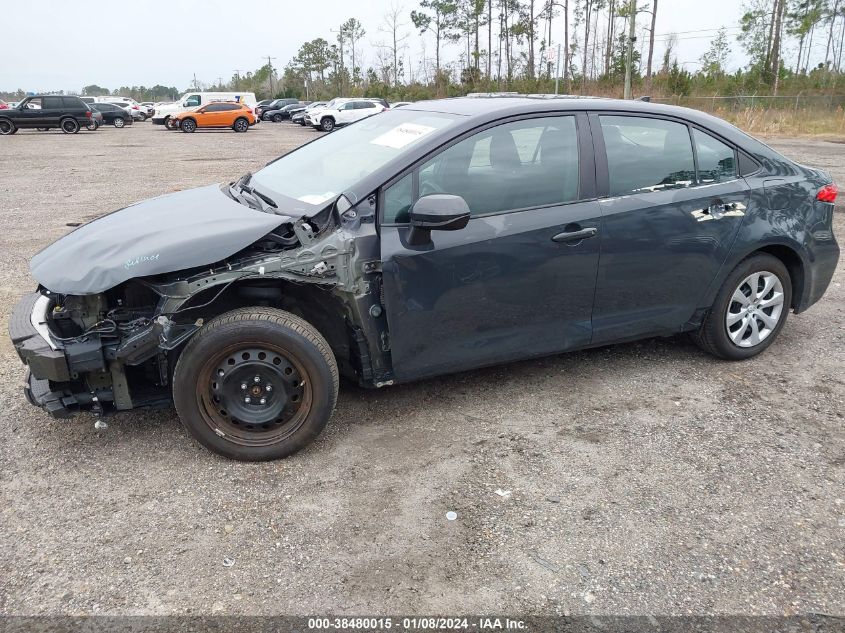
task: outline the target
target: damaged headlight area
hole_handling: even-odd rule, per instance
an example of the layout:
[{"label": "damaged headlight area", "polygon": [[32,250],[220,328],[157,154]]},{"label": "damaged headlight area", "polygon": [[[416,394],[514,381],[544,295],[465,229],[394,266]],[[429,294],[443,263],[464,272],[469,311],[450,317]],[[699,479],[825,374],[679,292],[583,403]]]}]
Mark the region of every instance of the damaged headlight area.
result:
[{"label": "damaged headlight area", "polygon": [[344,213],[331,213],[284,223],[243,250],[213,265],[130,279],[104,292],[86,295],[65,294],[43,287],[19,303],[9,323],[12,342],[29,370],[25,387],[27,398],[56,417],[68,417],[80,409],[102,414],[115,410],[169,406],[172,400],[171,385],[174,368],[184,345],[211,318],[246,305],[283,308],[308,319],[323,333],[338,357],[340,368],[360,382],[373,383],[391,380],[386,363],[371,357],[369,339],[387,347],[386,332],[368,331],[374,324],[386,331],[386,323],[362,316],[381,311],[381,282],[378,268],[366,252],[367,241],[376,241],[372,219],[351,209]]},{"label": "damaged headlight area", "polygon": [[79,409],[90,409],[100,413],[108,406],[118,410],[169,404],[167,352],[176,348],[201,326],[202,322],[178,324],[165,315],[156,314],[159,297],[152,289],[137,281],[131,281],[108,293],[86,296],[66,296],[43,290],[27,297],[18,304],[10,322],[11,338],[21,358],[29,369],[25,388],[28,399],[56,417],[66,417]]}]

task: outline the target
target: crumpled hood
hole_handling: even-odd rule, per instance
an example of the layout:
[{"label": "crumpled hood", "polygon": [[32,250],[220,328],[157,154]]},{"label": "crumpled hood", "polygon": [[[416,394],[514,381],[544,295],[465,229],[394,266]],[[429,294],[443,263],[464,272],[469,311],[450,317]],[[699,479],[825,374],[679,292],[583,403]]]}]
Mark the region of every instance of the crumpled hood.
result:
[{"label": "crumpled hood", "polygon": [[132,278],[166,273],[215,263],[243,249],[300,213],[292,212],[290,216],[276,215],[251,209],[231,199],[223,193],[217,184],[166,195],[137,203],[85,224],[55,242],[34,256],[30,263],[33,276],[42,286],[56,293],[77,295],[98,294]]}]

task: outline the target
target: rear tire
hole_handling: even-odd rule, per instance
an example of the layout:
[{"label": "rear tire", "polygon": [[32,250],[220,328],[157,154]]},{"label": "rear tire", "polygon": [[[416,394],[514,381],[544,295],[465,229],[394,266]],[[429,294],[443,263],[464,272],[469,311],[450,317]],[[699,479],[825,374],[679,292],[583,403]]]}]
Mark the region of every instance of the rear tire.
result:
[{"label": "rear tire", "polygon": [[233,128],[235,132],[241,132],[239,133],[247,132],[249,128],[249,121],[245,118],[239,118],[233,123]]},{"label": "rear tire", "polygon": [[260,461],[276,459],[291,455],[311,443],[325,427],[336,404],[338,388],[338,372],[336,362],[327,342],[313,326],[296,316],[277,309],[253,307],[231,311],[207,322],[188,343],[177,362],[173,379],[173,396],[176,409],[185,428],[205,447],[228,458],[245,461]]},{"label": "rear tire", "polygon": [[272,121],[276,123],[280,123],[283,119],[282,115],[278,114],[277,114],[272,117]]},{"label": "rear tire", "polygon": [[49,131],[50,128],[48,127],[40,127],[36,129],[39,131],[45,132]]},{"label": "rear tire", "polygon": [[760,354],[772,344],[785,324],[792,300],[792,287],[789,272],[781,261],[772,255],[760,253],[741,261],[724,281],[703,324],[692,336],[697,345],[709,353],[719,358],[731,360],[743,360]]},{"label": "rear tire", "polygon": [[144,113],[140,113],[138,121],[142,122],[146,121],[147,117]]},{"label": "rear tire", "polygon": [[79,131],[80,127],[79,123],[76,119],[70,118],[66,118],[60,121],[60,126],[63,132],[67,134],[75,134]]},{"label": "rear tire", "polygon": [[86,128],[90,131],[95,131],[97,130],[99,126],[99,122],[95,121],[90,121],[87,125],[86,123]]}]

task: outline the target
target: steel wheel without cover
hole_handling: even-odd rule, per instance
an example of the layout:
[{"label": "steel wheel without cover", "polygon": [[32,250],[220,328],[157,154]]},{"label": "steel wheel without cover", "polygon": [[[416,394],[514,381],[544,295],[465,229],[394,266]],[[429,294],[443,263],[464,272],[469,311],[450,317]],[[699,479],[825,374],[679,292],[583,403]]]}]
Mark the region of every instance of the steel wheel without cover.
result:
[{"label": "steel wheel without cover", "polygon": [[737,346],[747,348],[754,347],[768,338],[778,325],[784,305],[784,291],[780,280],[774,273],[767,271],[759,271],[749,275],[741,282],[732,295],[725,317],[725,324],[729,337]]},{"label": "steel wheel without cover", "polygon": [[234,345],[223,350],[203,366],[197,386],[197,396],[202,416],[210,428],[222,430],[230,441],[242,446],[267,446],[278,443],[296,432],[309,413],[312,399],[312,389],[310,377],[301,364],[283,349],[265,344],[253,346]]}]

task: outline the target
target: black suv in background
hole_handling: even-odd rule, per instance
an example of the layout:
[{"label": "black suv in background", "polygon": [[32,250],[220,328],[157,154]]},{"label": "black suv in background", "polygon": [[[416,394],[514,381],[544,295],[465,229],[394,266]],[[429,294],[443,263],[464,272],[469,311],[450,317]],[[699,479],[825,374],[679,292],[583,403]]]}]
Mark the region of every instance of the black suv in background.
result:
[{"label": "black suv in background", "polygon": [[52,95],[35,95],[24,99],[16,107],[0,111],[0,135],[7,135],[14,134],[18,129],[31,128],[61,128],[63,132],[71,134],[78,132],[80,128],[88,125],[92,115],[91,109],[79,97]]},{"label": "black suv in background", "polygon": [[102,116],[104,124],[111,124],[118,128],[122,128],[126,125],[130,125],[134,122],[132,116],[122,107],[118,105],[109,103],[100,103],[91,104],[91,108],[100,112]]},{"label": "black suv in background", "polygon": [[273,110],[278,110],[288,105],[294,104],[298,103],[298,99],[292,98],[279,98],[264,104],[259,104],[256,106],[255,113],[257,118],[261,119],[263,113]]}]

